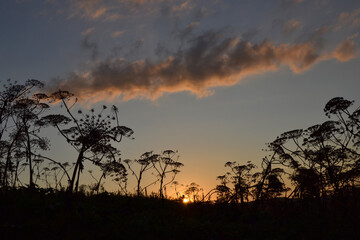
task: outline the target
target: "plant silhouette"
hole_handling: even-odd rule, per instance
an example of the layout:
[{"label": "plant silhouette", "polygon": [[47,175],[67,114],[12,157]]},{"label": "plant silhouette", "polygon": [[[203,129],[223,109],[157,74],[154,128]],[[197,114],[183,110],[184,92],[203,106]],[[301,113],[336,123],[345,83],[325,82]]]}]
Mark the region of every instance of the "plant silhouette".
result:
[{"label": "plant silhouette", "polygon": [[[8,81],[0,92],[0,213],[0,232],[5,238],[16,239],[20,231],[39,238],[58,235],[60,239],[109,237],[114,238],[137,238],[146,236],[169,239],[184,239],[190,233],[191,238],[228,239],[246,238],[283,239],[341,238],[352,239],[359,235],[360,153],[360,108],[354,108],[354,102],[340,97],[333,98],[325,104],[324,111],[329,120],[303,129],[297,129],[280,134],[275,140],[267,144],[267,153],[258,168],[251,162],[229,161],[224,164],[226,173],[217,177],[219,183],[205,195],[198,183],[182,184],[175,180],[184,164],[180,162],[178,152],[173,150],[166,150],[159,154],[149,151],[142,154],[139,158],[122,160],[118,146],[126,137],[132,139],[133,130],[120,124],[119,109],[115,106],[110,107],[104,106],[98,110],[75,110],[77,99],[71,92],[61,90],[48,94],[40,93],[43,83],[32,79],[23,84]],[[42,136],[49,126],[54,128],[59,134],[76,152],[76,158],[71,162],[58,162],[43,153],[51,148],[50,140]],[[82,185],[80,180],[86,166],[85,161],[98,170],[87,169],[94,182]],[[118,192],[107,192],[106,185],[109,181],[115,182],[119,188]],[[128,189],[128,179],[132,175],[136,185]],[[174,195],[166,193],[169,186],[174,187]],[[187,205],[183,204],[185,196],[190,200]]]},{"label": "plant silhouette", "polygon": [[[91,109],[88,114],[84,114],[80,109],[77,113],[81,116],[78,120],[71,111],[72,106],[68,105],[74,95],[66,91],[59,91],[52,93],[49,97],[52,102],[60,101],[65,108],[68,116],[57,114],[52,114],[43,117],[36,123],[41,126],[46,126],[50,125],[56,127],[59,132],[74,149],[78,152],[78,156],[75,165],[72,176],[69,183],[68,192],[78,191],[79,181],[80,175],[84,168],[83,162],[87,160],[96,165],[101,167],[104,173],[114,172],[125,175],[125,169],[120,161],[120,153],[116,148],[111,145],[111,142],[121,142],[123,137],[130,137],[134,133],[129,127],[119,125],[118,110],[114,105],[111,109],[112,116],[108,115],[104,115],[104,111],[108,109],[104,105],[99,114],[95,114],[95,110]],[[71,126],[68,125],[72,122]]]}]

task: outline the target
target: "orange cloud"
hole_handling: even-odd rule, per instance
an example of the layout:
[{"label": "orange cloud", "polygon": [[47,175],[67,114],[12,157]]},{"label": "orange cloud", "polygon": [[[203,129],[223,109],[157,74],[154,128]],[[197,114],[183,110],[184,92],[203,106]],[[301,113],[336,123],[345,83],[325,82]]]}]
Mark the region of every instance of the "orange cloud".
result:
[{"label": "orange cloud", "polygon": [[190,5],[190,0],[186,0],[182,2],[178,5],[173,6],[172,9],[173,12],[177,12],[182,11],[193,7],[191,6]]},{"label": "orange cloud", "polygon": [[81,98],[96,101],[120,97],[124,100],[139,98],[156,99],[166,93],[187,91],[200,97],[210,95],[214,87],[235,85],[244,77],[249,75],[260,74],[271,71],[276,71],[282,66],[288,66],[294,73],[300,73],[310,68],[317,62],[336,58],[341,61],[346,61],[354,57],[355,46],[350,38],[341,43],[333,53],[320,53],[311,42],[292,44],[284,44],[276,45],[268,41],[264,41],[260,44],[253,44],[235,37],[224,38],[220,32],[207,32],[193,39],[187,47],[176,52],[162,61],[154,62],[147,59],[131,62],[121,58],[98,61],[86,74],[74,73],[66,79],[55,83],[51,89],[62,89],[71,91]]},{"label": "orange cloud", "polygon": [[101,0],[72,0],[70,1],[69,10],[70,12],[69,17],[71,18],[77,16],[94,20],[99,18],[104,15],[109,9],[109,8],[105,6],[103,1]]},{"label": "orange cloud", "polygon": [[356,27],[360,26],[360,8],[359,8],[357,9],[356,9],[351,12],[343,12],[339,15],[336,26],[334,28],[335,30],[339,30],[346,26]]},{"label": "orange cloud", "polygon": [[116,31],[112,33],[111,36],[111,37],[115,38],[120,36],[126,32],[124,31]]},{"label": "orange cloud", "polygon": [[334,58],[335,58],[340,61],[344,62],[354,58],[355,56],[355,44],[351,37],[339,44],[335,51],[333,53]]},{"label": "orange cloud", "polygon": [[96,28],[89,28],[87,29],[81,33],[83,36],[86,36],[92,33],[95,29]]},{"label": "orange cloud", "polygon": [[283,32],[286,33],[290,33],[300,28],[301,28],[300,23],[300,22],[294,19],[292,19],[290,20],[284,24]]}]

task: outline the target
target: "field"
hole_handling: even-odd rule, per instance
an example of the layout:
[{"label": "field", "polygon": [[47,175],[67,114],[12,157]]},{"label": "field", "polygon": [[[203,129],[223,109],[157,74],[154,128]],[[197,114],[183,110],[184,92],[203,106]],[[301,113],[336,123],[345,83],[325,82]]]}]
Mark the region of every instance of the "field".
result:
[{"label": "field", "polygon": [[274,199],[270,201],[254,202],[241,205],[237,204],[194,203],[186,204],[179,201],[148,198],[120,196],[106,193],[88,196],[82,194],[74,195],[72,201],[72,207],[66,204],[66,194],[62,192],[49,192],[45,190],[30,191],[26,189],[1,191],[0,205],[1,211],[0,228],[2,239],[36,239],[171,239],[356,239],[360,236],[359,203],[350,198],[347,202],[337,203],[329,200],[325,203],[318,201],[297,201],[282,199]]}]

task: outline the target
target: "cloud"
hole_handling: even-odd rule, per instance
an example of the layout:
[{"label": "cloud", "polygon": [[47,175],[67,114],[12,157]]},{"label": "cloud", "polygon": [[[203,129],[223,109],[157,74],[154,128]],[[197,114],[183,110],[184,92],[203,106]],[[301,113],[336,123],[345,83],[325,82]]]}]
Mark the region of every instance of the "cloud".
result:
[{"label": "cloud", "polygon": [[159,57],[159,58],[162,57],[170,55],[171,53],[168,49],[164,43],[160,42],[159,42],[154,50],[155,55]]},{"label": "cloud", "polygon": [[[156,15],[162,11],[167,13],[168,16],[178,16],[185,12],[193,9],[195,5],[191,3],[194,0],[122,0],[68,0],[67,9],[66,11],[69,18],[79,17],[86,20],[116,21],[123,18],[134,17],[141,17],[151,15]],[[52,0],[60,2],[64,0]]]},{"label": "cloud", "polygon": [[198,22],[192,22],[185,27],[186,28],[179,30],[176,34],[175,32],[176,37],[177,37],[181,40],[183,41],[184,40],[188,38],[192,35],[194,30],[200,23]]},{"label": "cloud", "polygon": [[208,9],[204,7],[201,7],[195,11],[194,14],[194,20],[198,22],[200,21],[209,15],[210,15],[211,11]]},{"label": "cloud", "polygon": [[356,9],[351,12],[342,12],[338,17],[336,26],[333,28],[337,31],[341,30],[343,27],[347,26],[356,27],[360,26],[360,8]]},{"label": "cloud", "polygon": [[81,34],[83,37],[82,42],[81,40],[81,45],[82,49],[91,51],[91,58],[93,61],[97,58],[98,54],[98,44],[95,42],[90,41],[90,36],[93,32],[95,30],[94,26],[93,28],[89,28],[82,32]]},{"label": "cloud", "polygon": [[352,59],[355,58],[355,43],[352,39],[356,37],[358,35],[356,34],[346,39],[346,40],[339,44],[335,51],[333,53],[334,58],[335,58],[340,61],[344,62]]},{"label": "cloud", "polygon": [[212,88],[220,86],[231,86],[236,84],[243,78],[250,75],[259,74],[271,71],[276,71],[282,66],[288,66],[294,73],[300,73],[310,68],[317,62],[336,58],[341,61],[346,61],[352,58],[355,50],[352,40],[348,39],[341,43],[333,53],[320,53],[311,42],[307,42],[295,44],[281,44],[277,45],[266,40],[259,44],[253,44],[238,37],[226,37],[223,32],[209,31],[191,40],[185,49],[180,49],[166,58],[156,62],[145,59],[129,62],[122,58],[109,59],[96,62],[88,72],[82,73],[72,73],[68,78],[58,82],[52,86],[52,89],[65,89],[73,92],[82,99],[89,99],[90,102],[120,97],[125,100],[139,97],[151,99],[156,99],[166,93],[170,93],[186,91],[201,97],[211,94]]},{"label": "cloud", "polygon": [[101,0],[70,0],[69,3],[69,18],[73,18],[74,17],[79,16],[82,18],[90,19],[95,20],[106,14],[109,9],[109,7],[105,5],[103,1]]},{"label": "cloud", "polygon": [[298,37],[295,41],[298,42],[311,42],[314,47],[319,50],[323,48],[325,46],[326,40],[325,35],[332,29],[331,26],[324,26],[314,30],[306,32]]},{"label": "cloud", "polygon": [[143,47],[144,43],[144,39],[139,39],[137,40],[132,42],[132,44],[127,53],[125,53],[124,57],[129,57],[133,56]]},{"label": "cloud", "polygon": [[190,0],[186,0],[177,5],[172,6],[172,12],[178,12],[189,9],[193,8],[190,3]]},{"label": "cloud", "polygon": [[112,38],[116,38],[120,36],[126,32],[124,31],[116,31],[112,33],[111,36]]},{"label": "cloud", "polygon": [[291,33],[295,31],[296,30],[301,28],[300,22],[294,19],[292,19],[290,20],[284,24],[283,31],[285,33]]},{"label": "cloud", "polygon": [[90,50],[91,52],[91,59],[94,60],[97,58],[98,54],[98,44],[95,42],[91,42],[89,38],[90,37],[88,33],[87,35],[84,35],[84,37],[81,42],[81,47],[86,50]]},{"label": "cloud", "polygon": [[85,36],[90,34],[96,29],[94,28],[89,28],[87,29],[81,33],[84,37]]}]

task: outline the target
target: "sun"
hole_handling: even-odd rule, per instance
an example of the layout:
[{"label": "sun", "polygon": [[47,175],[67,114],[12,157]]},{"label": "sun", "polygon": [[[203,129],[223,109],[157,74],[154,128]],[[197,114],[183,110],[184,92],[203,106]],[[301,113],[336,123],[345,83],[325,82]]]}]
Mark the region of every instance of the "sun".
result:
[{"label": "sun", "polygon": [[190,200],[188,198],[184,198],[183,201],[184,205],[185,204],[189,203]]}]

